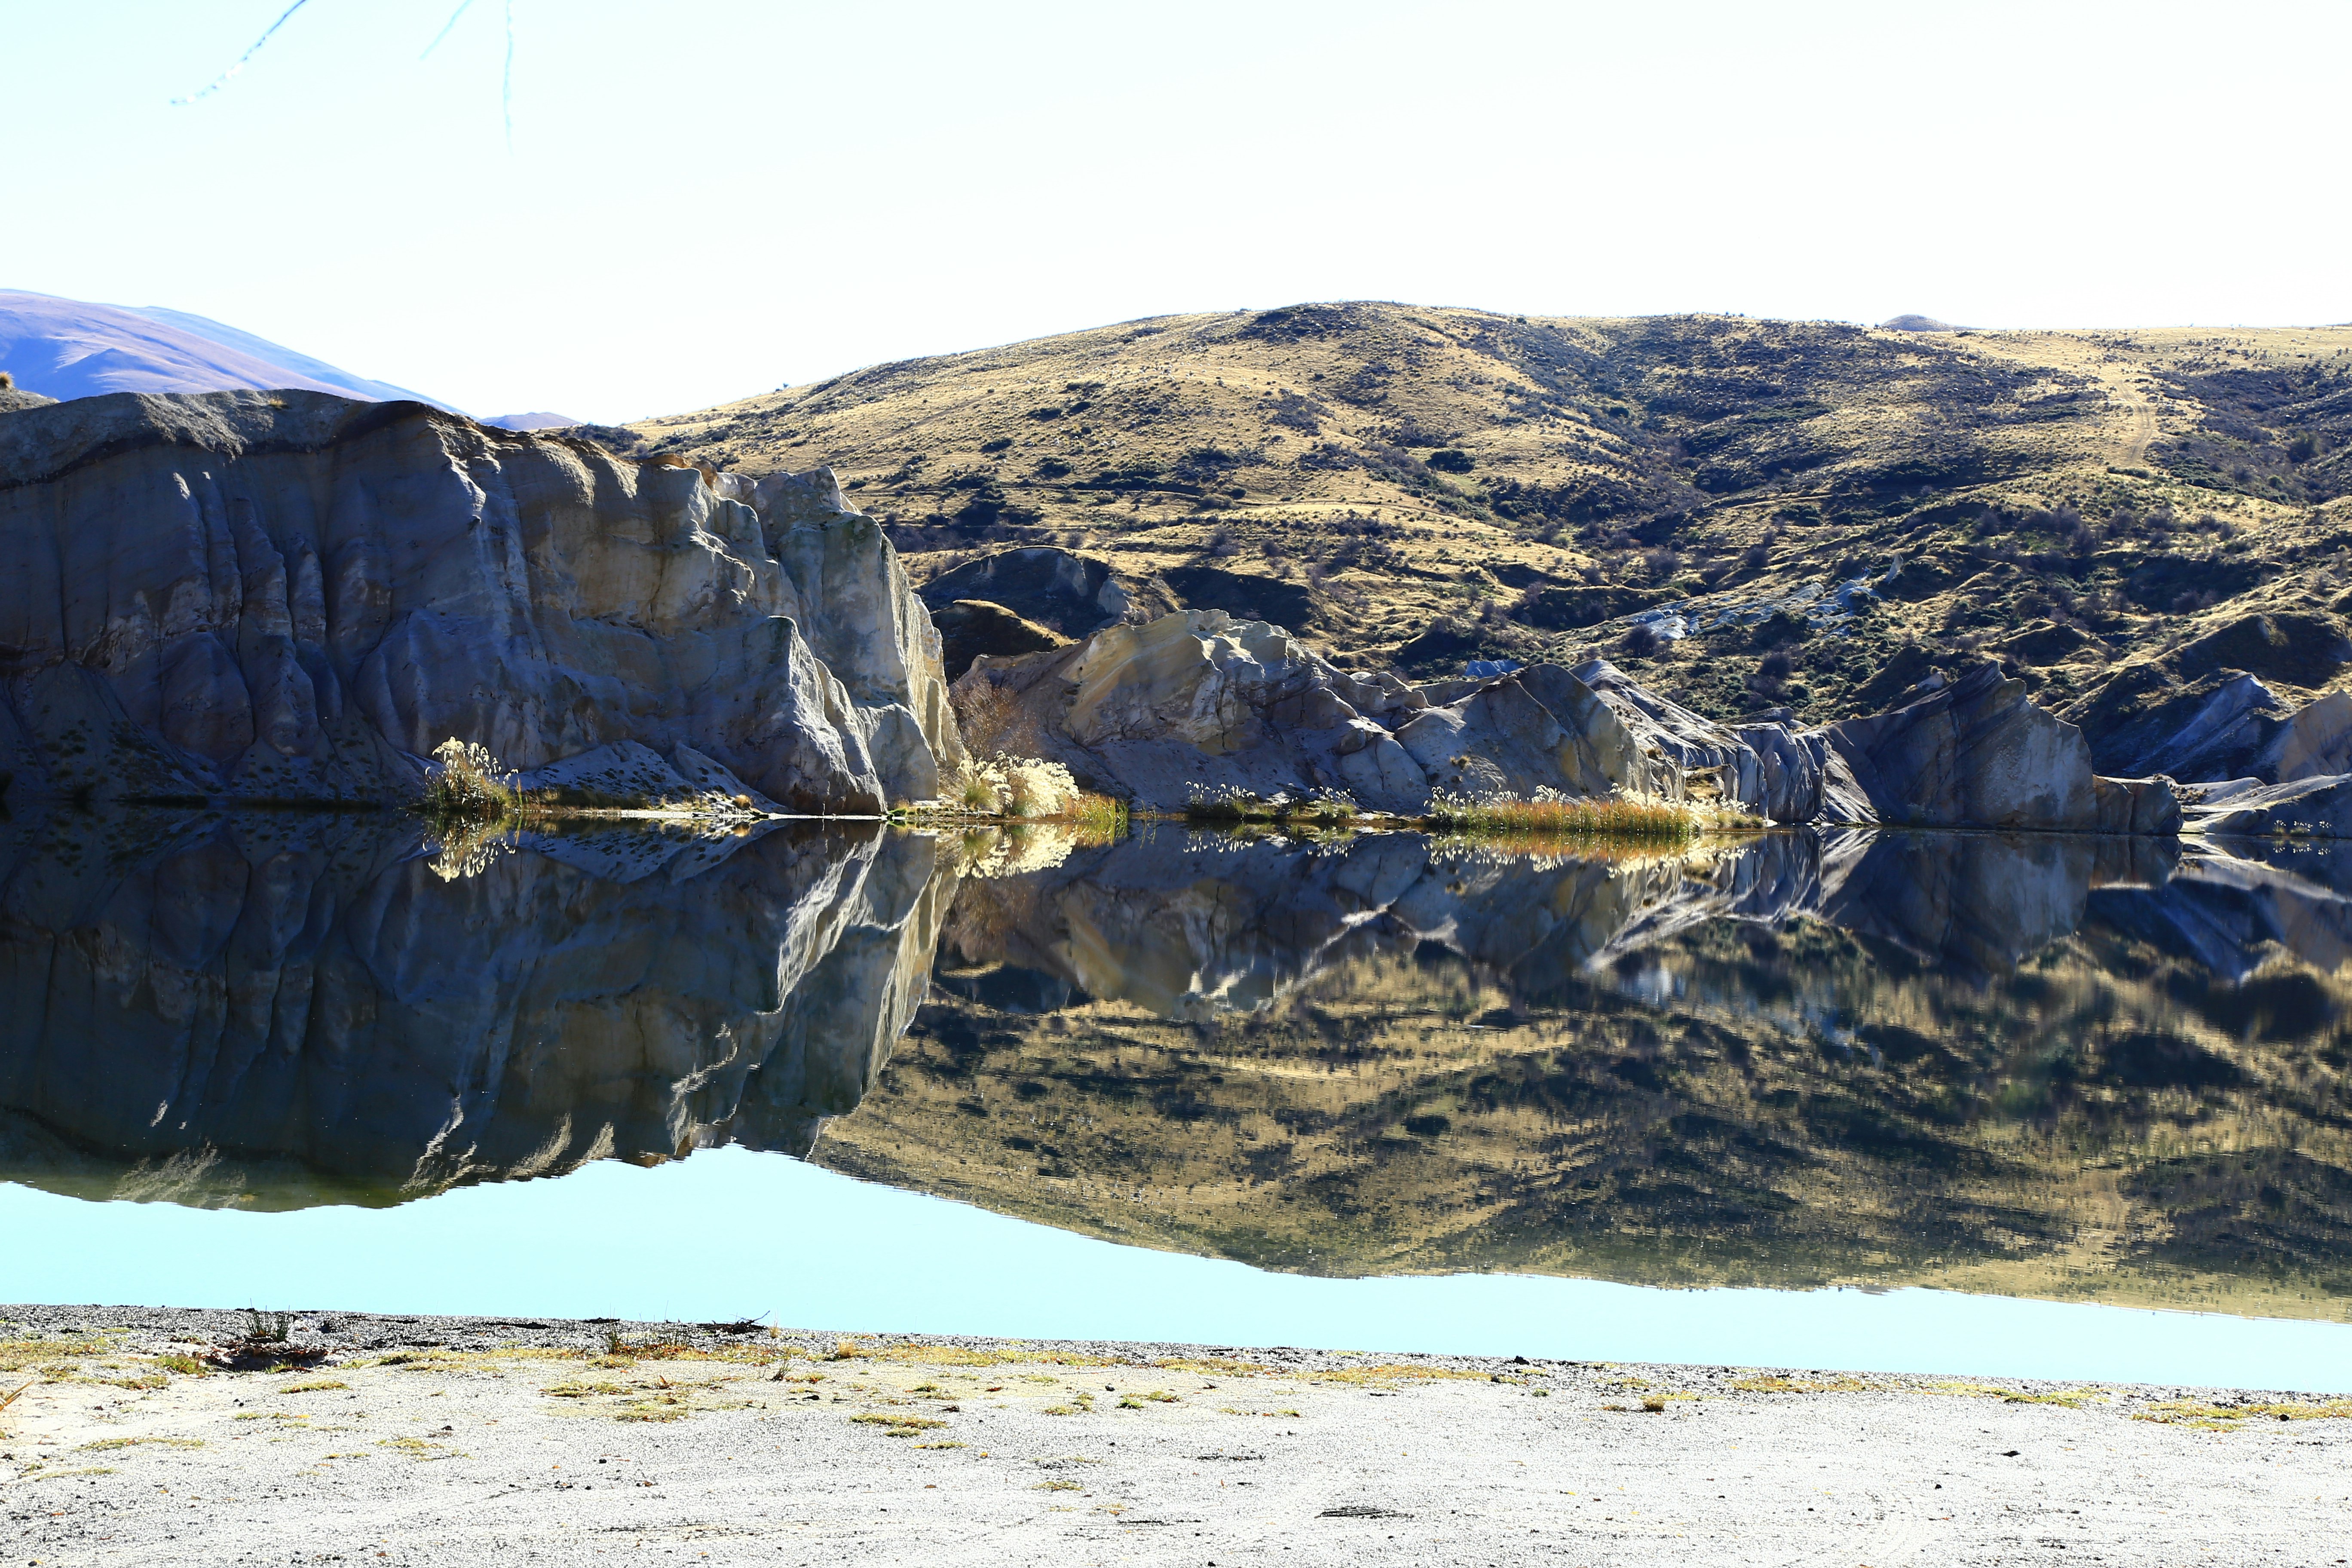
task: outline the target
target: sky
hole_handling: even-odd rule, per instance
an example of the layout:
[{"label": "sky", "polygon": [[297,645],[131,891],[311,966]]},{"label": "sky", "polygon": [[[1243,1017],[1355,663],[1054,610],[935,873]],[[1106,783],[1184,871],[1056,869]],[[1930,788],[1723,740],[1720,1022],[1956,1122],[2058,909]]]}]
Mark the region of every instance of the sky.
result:
[{"label": "sky", "polygon": [[[189,1306],[709,1321],[752,1318],[821,1331],[907,1331],[1231,1345],[1319,1345],[1381,1351],[2120,1381],[2352,1393],[2352,1323],[2228,1317],[1923,1290],[1655,1289],[1589,1279],[1484,1274],[1346,1279],[1265,1272],[1234,1262],[1106,1242],[967,1205],[846,1177],[779,1155],[728,1147],[651,1169],[604,1160],[556,1179],[486,1184],[383,1209],[322,1207],[281,1214],[194,1209],[161,1202],[98,1204],[0,1183],[0,1300],[61,1304],[114,1301]],[[615,1268],[614,1237],[659,1237],[660,1254],[691,1267]]]},{"label": "sky", "polygon": [[1186,5],[663,0],[308,0],[233,79],[195,100],[291,0],[0,0],[0,71],[11,127],[0,174],[0,288],[192,311],[483,414],[546,409],[603,421],[682,411],[880,363],[1158,314],[1365,297],[1568,316],[1700,311],[1868,321],[1913,310],[1981,327],[2315,323],[2352,320],[2352,208],[2336,191],[2352,131],[2339,106],[2352,5],[1408,3],[1198,0]]}]

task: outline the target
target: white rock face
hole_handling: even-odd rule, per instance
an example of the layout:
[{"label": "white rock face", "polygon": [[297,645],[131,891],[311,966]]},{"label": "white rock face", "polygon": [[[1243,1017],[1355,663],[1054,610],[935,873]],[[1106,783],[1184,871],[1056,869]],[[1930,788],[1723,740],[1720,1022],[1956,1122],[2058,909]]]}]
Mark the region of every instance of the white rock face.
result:
[{"label": "white rock face", "polygon": [[1106,627],[1072,647],[980,663],[963,679],[993,687],[1018,705],[1022,731],[1081,779],[1153,808],[1181,808],[1195,794],[1241,790],[1269,798],[1341,789],[1370,809],[1418,815],[1441,795],[1475,799],[1632,795],[1732,806],[1773,823],[2003,827],[2140,835],[2177,834],[2181,819],[2170,781],[2097,778],[2079,730],[2041,710],[1989,663],[1955,683],[1923,683],[1895,712],[1805,731],[1771,722],[1726,728],[1648,690],[1603,660],[1569,669],[1545,665],[1413,688],[1393,678],[1342,673],[1277,626],[1190,610],[1141,625]]},{"label": "white rock face", "polygon": [[765,509],[695,469],[622,461],[585,441],[487,429],[431,407],[290,392],[89,397],[0,418],[0,761],[21,787],[67,794],[391,800],[415,792],[434,746],[451,737],[476,742],[526,773],[622,742],[650,748],[690,779],[716,767],[758,794],[797,811],[854,815],[937,794],[940,766],[961,762],[934,631],[876,523],[841,504],[829,473],[777,480]]}]

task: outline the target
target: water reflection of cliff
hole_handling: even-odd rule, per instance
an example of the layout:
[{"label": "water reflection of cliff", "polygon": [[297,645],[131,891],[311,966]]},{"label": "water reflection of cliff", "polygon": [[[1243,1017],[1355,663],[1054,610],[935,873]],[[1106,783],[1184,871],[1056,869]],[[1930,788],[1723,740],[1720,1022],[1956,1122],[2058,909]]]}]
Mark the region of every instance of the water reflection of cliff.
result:
[{"label": "water reflection of cliff", "polygon": [[850,1110],[920,999],[945,884],[935,884],[929,838],[791,826],[752,839],[625,831],[539,840],[453,878],[399,817],[68,816],[14,827],[0,921],[0,1174],[82,1194],[289,1207],[325,1202],[391,1203],[467,1181],[550,1174],[598,1157],[656,1160],[723,1141],[804,1153],[822,1118]]},{"label": "water reflection of cliff", "polygon": [[1161,832],[1024,878],[965,883],[944,933],[934,996],[856,1113],[828,1128],[816,1157],[839,1168],[1117,1238],[1324,1273],[1514,1268],[1669,1283],[1932,1282],[1974,1289],[2340,1316],[2352,1295],[2352,1174],[2341,966],[2352,924],[2351,876],[2321,855],[2265,864],[2113,841],[1980,836],[1776,837],[1697,862],[1538,862],[1449,854],[1406,837],[1339,849],[1212,841]]},{"label": "water reflection of cliff", "polygon": [[968,876],[969,847],[899,831],[805,826],[719,840],[629,830],[543,840],[455,867],[390,818],[68,816],[6,826],[0,849],[0,1175],[86,1195],[272,1207],[402,1201],[466,1182],[558,1174],[593,1158],[656,1161],[730,1141],[1123,1240],[1330,1274],[1496,1268],[1685,1284],[1929,1281],[1973,1289],[2339,1315],[2352,1297],[2352,1061],[2344,1026],[2352,865],[2300,850],[2257,861],[2115,840],[1979,836],[1774,836],[1690,858],[1582,859],[1454,852],[1412,835],[1321,845],[1202,837],[1169,828],[1061,857],[1035,841]]}]

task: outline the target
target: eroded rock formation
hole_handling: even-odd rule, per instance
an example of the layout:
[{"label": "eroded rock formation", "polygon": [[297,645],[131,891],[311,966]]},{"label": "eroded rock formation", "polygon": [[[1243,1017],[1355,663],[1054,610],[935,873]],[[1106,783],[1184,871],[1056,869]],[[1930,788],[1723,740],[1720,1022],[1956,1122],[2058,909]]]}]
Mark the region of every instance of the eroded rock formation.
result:
[{"label": "eroded rock formation", "polygon": [[789,810],[871,814],[889,801],[930,798],[961,755],[935,632],[878,527],[844,502],[828,472],[761,481],[619,459],[585,440],[488,429],[429,406],[287,392],[88,398],[0,418],[1,763],[22,790],[98,795],[386,800],[414,794],[432,748],[452,735],[485,745],[509,765],[530,772],[611,744],[641,744],[691,773],[697,756]]},{"label": "eroded rock formation", "polygon": [[1727,728],[1642,688],[1603,659],[1569,669],[1543,664],[1482,677],[1410,685],[1391,675],[1342,672],[1279,627],[1202,610],[1101,630],[1074,647],[982,664],[962,678],[1018,704],[1028,734],[1081,777],[1160,809],[1180,808],[1199,793],[1234,789],[1269,797],[1341,790],[1371,810],[1421,814],[1437,799],[1627,795],[1729,805],[1772,823],[1874,824],[2166,834],[2180,827],[2169,782],[2099,779],[2079,731],[2037,708],[1990,663],[1951,683],[1938,677],[1906,693],[1891,713],[1812,731],[1770,722]]}]

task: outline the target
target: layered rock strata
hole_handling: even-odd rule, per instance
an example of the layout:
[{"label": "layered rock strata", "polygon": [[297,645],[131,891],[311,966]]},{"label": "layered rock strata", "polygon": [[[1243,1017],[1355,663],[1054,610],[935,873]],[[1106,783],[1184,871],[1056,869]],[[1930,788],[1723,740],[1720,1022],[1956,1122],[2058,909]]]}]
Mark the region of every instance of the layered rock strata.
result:
[{"label": "layered rock strata", "polygon": [[934,629],[877,524],[846,505],[828,471],[761,480],[620,459],[583,439],[494,430],[425,405],[289,392],[98,397],[11,413],[0,426],[0,761],[19,790],[90,796],[389,800],[413,795],[445,738],[473,741],[528,773],[603,748],[633,744],[660,754],[682,778],[715,773],[793,811],[855,815],[938,794],[941,771],[962,762]]}]

